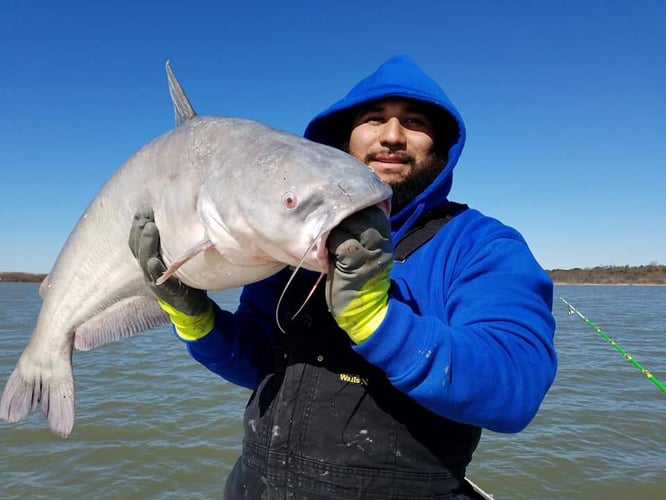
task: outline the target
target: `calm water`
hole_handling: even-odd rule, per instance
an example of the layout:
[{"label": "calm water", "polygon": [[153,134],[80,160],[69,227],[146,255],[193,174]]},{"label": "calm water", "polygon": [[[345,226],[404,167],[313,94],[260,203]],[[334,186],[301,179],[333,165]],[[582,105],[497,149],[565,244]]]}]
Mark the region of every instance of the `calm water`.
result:
[{"label": "calm water", "polygon": [[[77,393],[77,418],[72,435],[66,440],[51,434],[40,411],[18,424],[0,423],[0,498],[65,498],[72,497],[119,498],[219,498],[225,479],[239,452],[242,413],[249,392],[227,383],[194,362],[167,327],[93,351],[73,354]],[[514,436],[486,432],[467,474],[497,498],[562,499],[660,499],[666,487],[666,396],[580,318],[568,315],[565,305],[557,300],[553,309],[558,323],[556,340],[560,359],[559,374],[539,413],[527,430]],[[555,294],[568,300],[664,383],[666,383],[666,340],[665,329],[666,287],[557,286]],[[36,284],[0,284],[0,389],[5,383],[29,337],[40,306]],[[212,295],[223,307],[234,308],[237,298],[236,290]]]}]

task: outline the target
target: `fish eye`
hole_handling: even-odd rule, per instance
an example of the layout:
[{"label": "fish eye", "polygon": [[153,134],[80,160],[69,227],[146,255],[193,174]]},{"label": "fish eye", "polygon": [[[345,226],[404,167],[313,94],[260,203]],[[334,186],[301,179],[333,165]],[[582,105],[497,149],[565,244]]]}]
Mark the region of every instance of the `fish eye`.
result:
[{"label": "fish eye", "polygon": [[282,198],[282,202],[284,207],[290,210],[291,210],[297,207],[298,201],[296,196],[294,192],[288,191],[290,192],[285,193]]}]

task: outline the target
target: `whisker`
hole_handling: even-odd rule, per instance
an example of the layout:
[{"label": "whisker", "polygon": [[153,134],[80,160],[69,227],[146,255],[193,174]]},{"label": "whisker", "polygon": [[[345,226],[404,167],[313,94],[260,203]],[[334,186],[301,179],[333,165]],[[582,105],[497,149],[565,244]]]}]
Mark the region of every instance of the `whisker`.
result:
[{"label": "whisker", "polygon": [[[301,269],[306,258],[309,253],[320,240],[325,231],[325,225],[316,236],[311,244],[307,249],[294,269],[281,294],[276,308],[275,317],[278,328],[284,335],[286,333],[285,329],[282,327],[279,316],[279,311],[286,292],[293,281],[297,272]],[[322,272],[307,296],[303,303],[290,319],[292,322],[303,309],[310,299],[325,274]]]},{"label": "whisker", "polygon": [[293,321],[303,309],[309,301],[313,295],[326,273],[321,272],[319,276],[309,292],[303,303],[292,317],[291,320]]}]

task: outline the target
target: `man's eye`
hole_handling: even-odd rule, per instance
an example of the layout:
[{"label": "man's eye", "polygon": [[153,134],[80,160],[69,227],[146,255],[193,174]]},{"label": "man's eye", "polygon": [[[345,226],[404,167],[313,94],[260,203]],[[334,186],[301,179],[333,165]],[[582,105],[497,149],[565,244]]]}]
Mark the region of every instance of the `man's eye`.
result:
[{"label": "man's eye", "polygon": [[427,119],[424,117],[420,115],[415,115],[417,116],[411,116],[406,118],[405,122],[410,123],[419,124],[423,124],[425,125],[429,123]]},{"label": "man's eye", "polygon": [[422,117],[409,117],[402,122],[406,128],[417,130],[429,130],[431,127],[430,122],[426,119]]},{"label": "man's eye", "polygon": [[381,123],[384,121],[382,116],[380,115],[366,115],[363,120],[364,123]]}]

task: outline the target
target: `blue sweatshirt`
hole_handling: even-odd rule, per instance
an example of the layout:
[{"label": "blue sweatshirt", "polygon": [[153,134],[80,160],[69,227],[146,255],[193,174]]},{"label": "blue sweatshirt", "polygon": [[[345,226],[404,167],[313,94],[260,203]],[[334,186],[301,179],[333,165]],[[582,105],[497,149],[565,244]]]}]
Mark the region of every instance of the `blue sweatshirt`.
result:
[{"label": "blue sweatshirt", "polygon": [[[453,219],[405,262],[394,264],[391,274],[392,283],[387,314],[379,328],[365,341],[352,348],[368,361],[382,369],[395,387],[431,411],[452,420],[501,432],[521,431],[533,418],[555,377],[557,364],[553,341],[555,324],[552,312],[553,285],[549,276],[539,265],[519,232],[473,209],[468,209]],[[447,163],[431,185],[391,218],[395,244],[423,213],[446,204],[452,184],[452,174],[465,142],[465,129],[461,117],[440,87],[405,56],[397,56],[390,59],[357,85],[342,99],[313,119],[305,131],[306,138],[338,147],[350,131],[352,110],[361,104],[387,97],[402,97],[427,102],[456,130],[449,151]],[[254,389],[273,367],[274,349],[280,334],[274,320],[276,307],[284,282],[284,272],[244,288],[236,313],[216,309],[215,328],[200,340],[188,343],[188,350],[194,358],[227,380]]]}]

